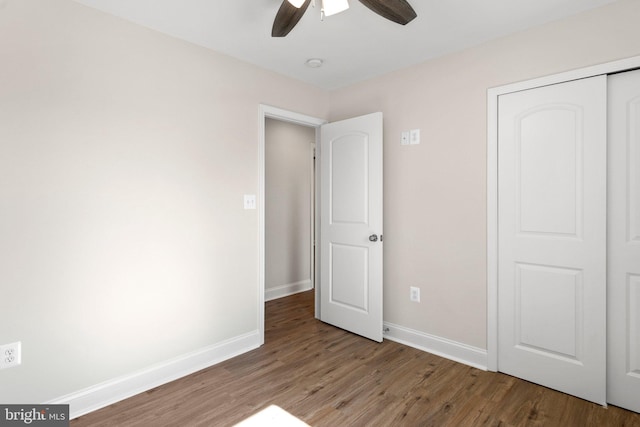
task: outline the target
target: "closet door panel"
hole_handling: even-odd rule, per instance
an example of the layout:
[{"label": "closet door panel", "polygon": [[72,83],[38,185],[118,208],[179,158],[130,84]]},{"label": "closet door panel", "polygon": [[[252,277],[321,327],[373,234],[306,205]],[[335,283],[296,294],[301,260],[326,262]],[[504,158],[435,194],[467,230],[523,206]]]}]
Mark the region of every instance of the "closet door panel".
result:
[{"label": "closet door panel", "polygon": [[499,312],[498,369],[503,372],[601,404],[606,402],[606,105],[606,76],[592,78],[502,95],[499,100],[498,157],[498,300]]},{"label": "closet door panel", "polygon": [[607,398],[611,403],[640,413],[640,70],[609,76],[609,144],[608,167],[609,172],[608,191],[609,200],[608,209],[608,345]]}]

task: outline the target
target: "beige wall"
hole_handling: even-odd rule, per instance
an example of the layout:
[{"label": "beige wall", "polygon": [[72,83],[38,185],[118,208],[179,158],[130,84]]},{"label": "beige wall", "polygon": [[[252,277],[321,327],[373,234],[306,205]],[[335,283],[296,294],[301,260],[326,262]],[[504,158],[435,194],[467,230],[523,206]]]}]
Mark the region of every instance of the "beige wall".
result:
[{"label": "beige wall", "polygon": [[284,294],[303,286],[310,287],[312,275],[311,268],[311,241],[313,150],[316,129],[267,118],[265,124],[265,162],[266,166],[265,211],[265,245],[266,249],[265,288],[274,295],[279,288]]},{"label": "beige wall", "polygon": [[312,87],[134,25],[67,0],[10,0],[0,3],[0,222],[0,344],[22,340],[24,361],[21,367],[0,371],[0,403],[33,403],[47,401],[258,329],[258,210],[243,210],[243,194],[258,194],[259,103],[264,103],[318,117],[327,117],[328,94]]},{"label": "beige wall", "polygon": [[[491,87],[640,54],[640,0],[623,0],[608,6],[511,36],[499,39],[468,50],[333,92],[331,96],[331,121],[375,111],[384,112],[385,139],[384,164],[385,217],[384,316],[385,321],[476,347],[486,348],[486,90]],[[422,143],[417,146],[400,146],[400,131],[421,128]],[[420,286],[422,303],[418,304],[409,302],[409,286]]]}]

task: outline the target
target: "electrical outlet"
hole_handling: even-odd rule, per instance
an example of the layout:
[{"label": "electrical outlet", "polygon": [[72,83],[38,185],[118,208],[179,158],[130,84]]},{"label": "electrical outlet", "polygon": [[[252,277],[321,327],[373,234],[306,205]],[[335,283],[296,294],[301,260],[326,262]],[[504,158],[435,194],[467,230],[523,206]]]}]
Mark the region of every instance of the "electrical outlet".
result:
[{"label": "electrical outlet", "polygon": [[416,302],[420,302],[420,288],[416,287],[410,287],[410,300]]},{"label": "electrical outlet", "polygon": [[17,366],[21,364],[21,342],[14,343],[0,346],[0,369],[10,368]]}]

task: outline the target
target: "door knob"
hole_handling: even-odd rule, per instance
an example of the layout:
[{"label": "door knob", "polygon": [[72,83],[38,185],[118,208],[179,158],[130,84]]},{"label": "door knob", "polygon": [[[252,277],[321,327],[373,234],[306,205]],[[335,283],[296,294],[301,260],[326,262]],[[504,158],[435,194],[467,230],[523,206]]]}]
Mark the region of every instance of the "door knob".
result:
[{"label": "door knob", "polygon": [[374,242],[378,241],[378,236],[375,234],[373,234],[369,236],[369,240],[372,242]]}]

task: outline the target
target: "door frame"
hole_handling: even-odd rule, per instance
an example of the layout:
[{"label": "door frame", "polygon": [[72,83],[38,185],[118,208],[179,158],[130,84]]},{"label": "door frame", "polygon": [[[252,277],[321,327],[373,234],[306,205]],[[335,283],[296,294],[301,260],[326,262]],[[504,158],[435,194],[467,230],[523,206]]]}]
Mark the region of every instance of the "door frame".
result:
[{"label": "door frame", "polygon": [[510,93],[591,77],[627,71],[640,68],[640,56],[635,56],[630,58],[614,61],[570,71],[488,89],[487,96],[487,238],[487,369],[494,372],[498,370],[498,97]]},{"label": "door frame", "polygon": [[[257,313],[260,345],[264,345],[265,319],[264,307],[265,303],[265,270],[266,264],[265,241],[265,205],[266,165],[265,146],[266,142],[265,127],[265,120],[269,118],[304,126],[315,128],[316,162],[320,157],[320,127],[327,122],[326,120],[294,112],[265,104],[259,104],[259,125],[258,188],[257,202],[258,214],[259,241],[258,290]],[[313,203],[316,218],[315,225],[315,235],[319,236],[320,228],[318,212],[320,205],[318,198],[320,171],[316,167],[315,186],[315,199]],[[320,271],[314,265],[315,270],[313,279],[316,296],[315,301],[315,313],[316,319],[320,311],[320,287],[316,285],[320,282]],[[315,265],[318,265],[320,253],[320,242],[316,240],[315,253]]]}]

